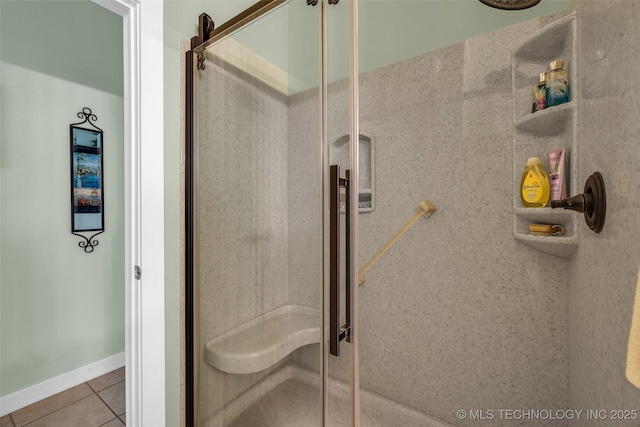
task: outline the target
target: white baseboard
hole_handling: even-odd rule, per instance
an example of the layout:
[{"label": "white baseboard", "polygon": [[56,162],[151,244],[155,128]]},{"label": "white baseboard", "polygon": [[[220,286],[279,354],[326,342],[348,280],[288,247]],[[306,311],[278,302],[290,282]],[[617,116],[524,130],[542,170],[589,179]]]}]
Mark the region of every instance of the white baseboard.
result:
[{"label": "white baseboard", "polygon": [[121,367],[125,366],[125,353],[122,352],[58,376],[47,380],[11,394],[0,398],[0,417],[1,417],[46,398],[105,374]]}]

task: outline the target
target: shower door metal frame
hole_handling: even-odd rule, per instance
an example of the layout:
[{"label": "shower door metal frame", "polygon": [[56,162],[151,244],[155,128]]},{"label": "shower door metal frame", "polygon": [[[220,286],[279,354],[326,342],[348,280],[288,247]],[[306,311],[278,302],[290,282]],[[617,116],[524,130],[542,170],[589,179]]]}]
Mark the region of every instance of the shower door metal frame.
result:
[{"label": "shower door metal frame", "polygon": [[[185,364],[184,375],[185,387],[184,391],[185,419],[185,427],[195,426],[195,414],[197,414],[196,385],[194,373],[197,369],[195,355],[196,334],[194,330],[195,326],[195,299],[194,295],[195,289],[194,273],[195,267],[195,226],[194,185],[193,181],[195,173],[193,163],[194,159],[195,127],[194,115],[195,111],[195,70],[193,60],[194,52],[190,50],[185,53],[185,176],[184,200],[185,220],[184,236],[185,242],[185,266],[184,272],[185,276],[184,303],[184,356]],[[194,48],[195,36],[191,41],[191,49]]]},{"label": "shower door metal frame", "polygon": [[[352,427],[360,427],[360,381],[359,358],[359,288],[358,284],[359,276],[359,197],[350,197],[350,223],[349,236],[350,244],[348,257],[350,258],[349,268],[350,282],[354,285],[350,288],[351,316],[351,352],[352,358],[351,401]],[[349,185],[357,195],[360,187],[359,180],[360,169],[359,164],[359,137],[360,133],[359,120],[359,65],[358,42],[359,29],[358,24],[358,12],[359,0],[350,0],[349,18],[350,32],[350,62],[349,85],[350,100],[349,104],[350,114],[350,168],[351,172]]]},{"label": "shower door metal frame", "polygon": [[[196,426],[198,409],[197,379],[194,374],[197,370],[198,332],[194,324],[198,314],[196,305],[197,281],[194,272],[197,265],[197,215],[195,204],[197,198],[195,181],[198,167],[195,152],[197,122],[195,118],[197,65],[194,61],[194,55],[203,54],[206,48],[290,0],[261,0],[208,34],[200,34],[191,38],[191,48],[185,55],[185,198],[185,336],[185,393],[184,397],[185,411],[185,423],[187,427]],[[328,367],[329,353],[327,319],[329,307],[330,234],[329,219],[329,177],[328,106],[328,5],[337,4],[337,0],[321,0],[309,5],[321,7],[319,15],[321,33],[319,50],[320,58],[320,142],[322,170],[323,244],[323,310],[322,314],[323,338],[320,343],[322,358],[320,373],[322,380],[322,426],[329,427],[328,390]],[[359,189],[359,147],[358,62],[358,0],[348,0],[350,7],[350,71],[349,75],[350,109],[350,187]],[[350,286],[348,299],[351,305],[350,331],[352,376],[351,387],[351,427],[360,427],[358,307],[358,286]],[[347,263],[350,283],[358,284],[358,197],[350,197],[350,223],[349,234],[350,246],[347,255],[352,262]]]},{"label": "shower door metal frame", "polygon": [[[357,285],[359,276],[358,237],[359,232],[358,211],[359,196],[346,198],[350,206],[346,209],[347,221],[346,239],[349,243],[346,249],[347,283],[354,285],[346,287],[349,294],[346,300],[351,307],[347,307],[349,331],[348,336],[351,347],[351,427],[360,427],[360,382],[359,359],[359,286]],[[323,222],[324,226],[325,270],[323,309],[323,317],[330,309],[331,299],[338,296],[332,296],[330,279],[331,259],[330,249],[332,239],[329,221],[331,214],[330,200],[331,196],[328,130],[328,19],[327,4],[338,4],[333,0],[323,0],[321,46],[322,63],[321,82],[321,119],[322,129],[323,189],[324,209]],[[348,178],[348,185],[357,196],[359,187],[359,100],[358,35],[358,0],[346,0],[349,4],[349,116],[350,128],[349,132],[350,172]],[[327,327],[327,323],[323,322],[324,328],[323,357],[324,363],[323,384],[323,426],[329,427],[328,394],[328,353],[330,349],[326,342],[332,341],[328,335],[335,332]],[[341,334],[337,335],[339,342]]]}]

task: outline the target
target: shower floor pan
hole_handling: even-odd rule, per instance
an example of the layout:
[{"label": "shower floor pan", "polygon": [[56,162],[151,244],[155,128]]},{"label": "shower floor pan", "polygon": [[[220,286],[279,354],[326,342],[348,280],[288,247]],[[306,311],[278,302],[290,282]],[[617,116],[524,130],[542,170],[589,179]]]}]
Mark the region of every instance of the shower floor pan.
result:
[{"label": "shower floor pan", "polygon": [[207,343],[204,358],[209,365],[227,373],[244,374],[258,372],[274,365],[282,360],[296,349],[309,344],[320,342],[320,331],[321,319],[319,311],[306,307],[291,305],[285,305],[258,317],[235,328]]},{"label": "shower floor pan", "polygon": [[[288,365],[268,376],[225,406],[221,411],[201,424],[205,427],[314,427],[320,425],[320,376],[297,365]],[[456,427],[450,424],[412,409],[371,392],[361,390],[361,425],[369,427]],[[330,415],[329,426],[334,427],[348,427],[350,416],[349,402],[350,386],[330,378],[329,385],[329,409]]]}]

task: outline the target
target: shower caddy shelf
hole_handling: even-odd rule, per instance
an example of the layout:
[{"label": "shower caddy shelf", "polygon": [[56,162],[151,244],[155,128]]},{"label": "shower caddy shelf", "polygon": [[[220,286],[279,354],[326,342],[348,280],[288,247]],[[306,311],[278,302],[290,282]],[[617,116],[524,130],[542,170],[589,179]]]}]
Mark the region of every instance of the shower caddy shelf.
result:
[{"label": "shower caddy shelf", "polygon": [[572,100],[570,102],[556,106],[550,107],[544,110],[528,114],[516,120],[514,124],[515,129],[521,132],[542,136],[553,136],[562,134],[574,111],[576,103]]},{"label": "shower caddy shelf", "polygon": [[[548,207],[540,208],[525,208],[520,198],[520,183],[522,172],[528,158],[536,156],[540,157],[547,170],[547,152],[563,147],[567,149],[567,181],[569,194],[579,192],[577,125],[579,93],[577,77],[577,29],[576,14],[572,13],[542,28],[528,38],[512,52],[513,112],[513,168],[513,234],[515,239],[540,251],[565,258],[571,258],[577,249],[579,238],[579,217],[574,213]],[[548,64],[555,59],[564,59],[570,75],[571,98],[570,102],[532,113],[531,88],[537,79],[539,73],[547,70]],[[564,226],[564,236],[542,236],[529,234],[529,225],[534,223],[557,224]]]}]

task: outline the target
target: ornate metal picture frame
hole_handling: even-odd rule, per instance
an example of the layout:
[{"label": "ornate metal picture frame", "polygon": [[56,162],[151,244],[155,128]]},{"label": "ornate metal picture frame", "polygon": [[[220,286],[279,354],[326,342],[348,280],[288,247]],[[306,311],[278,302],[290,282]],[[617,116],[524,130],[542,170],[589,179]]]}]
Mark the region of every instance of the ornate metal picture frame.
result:
[{"label": "ornate metal picture frame", "polygon": [[[79,245],[87,253],[93,252],[94,248],[99,242],[94,238],[99,234],[104,232],[104,193],[103,170],[103,131],[93,123],[98,119],[92,112],[90,108],[86,107],[76,115],[84,121],[70,125],[71,202],[71,233],[83,238]],[[90,237],[86,237],[82,232],[93,233]]]}]

